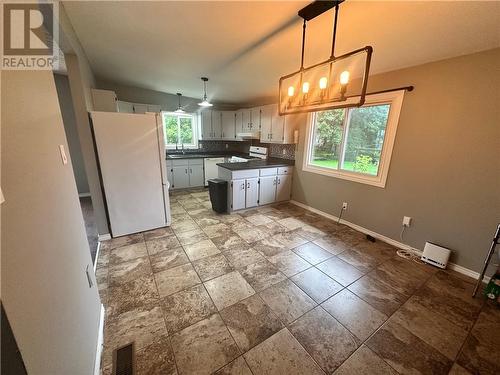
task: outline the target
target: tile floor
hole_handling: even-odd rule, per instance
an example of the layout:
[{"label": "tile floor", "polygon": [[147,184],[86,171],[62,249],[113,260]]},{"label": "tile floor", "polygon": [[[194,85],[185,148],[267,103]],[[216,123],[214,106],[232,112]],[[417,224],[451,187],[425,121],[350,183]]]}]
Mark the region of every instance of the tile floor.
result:
[{"label": "tile floor", "polygon": [[103,242],[97,268],[98,285],[106,311],[105,340],[102,362],[102,374],[111,374],[112,350],[135,340],[138,374],[407,374],[500,374],[500,310],[481,299],[471,299],[472,281],[452,272],[442,271],[397,257],[393,247],[381,242],[370,242],[360,233],[291,204],[284,203],[231,215],[218,215],[211,210],[207,190],[174,191],[171,198],[173,222],[171,227],[119,238]]}]

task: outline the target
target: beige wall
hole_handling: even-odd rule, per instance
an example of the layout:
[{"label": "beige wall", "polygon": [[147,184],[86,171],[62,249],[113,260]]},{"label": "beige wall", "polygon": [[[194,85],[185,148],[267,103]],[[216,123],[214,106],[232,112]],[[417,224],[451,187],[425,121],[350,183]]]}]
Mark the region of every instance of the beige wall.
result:
[{"label": "beige wall", "polygon": [[301,129],[296,161],[297,166],[293,183],[293,199],[333,215],[338,216],[343,201],[349,202],[349,209],[343,216],[346,220],[398,241],[403,215],[413,217],[412,225],[405,233],[405,243],[421,250],[427,240],[456,250],[451,261],[469,269],[479,271],[500,217],[500,93],[500,75],[498,69],[500,65],[500,49],[488,51],[382,74],[370,77],[368,91],[375,91],[414,84],[416,90],[405,94],[386,187],[380,188],[302,171],[305,129]]},{"label": "beige wall", "polygon": [[[63,165],[59,149],[59,144],[68,149],[52,71],[2,71],[1,153],[2,169],[1,173],[2,187],[6,200],[1,209],[2,232],[1,243],[2,253],[1,274],[2,300],[14,334],[29,374],[66,374],[87,375],[93,372],[99,324],[100,301],[92,271],[92,265],[71,162]],[[89,287],[85,273],[86,266],[90,268],[94,286]]]}]

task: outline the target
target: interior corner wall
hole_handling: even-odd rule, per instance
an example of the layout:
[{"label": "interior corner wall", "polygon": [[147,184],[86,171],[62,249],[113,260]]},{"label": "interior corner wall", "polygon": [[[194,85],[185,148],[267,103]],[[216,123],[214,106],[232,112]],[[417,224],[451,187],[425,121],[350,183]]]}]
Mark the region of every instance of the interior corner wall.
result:
[{"label": "interior corner wall", "polygon": [[73,103],[70,90],[68,78],[66,75],[58,74],[54,74],[54,78],[56,86],[66,136],[68,143],[69,150],[78,192],[80,194],[89,194],[89,188],[86,174],[83,159],[77,128],[75,114],[73,108]]},{"label": "interior corner wall", "polygon": [[349,208],[342,217],[348,221],[398,241],[403,216],[413,217],[412,226],[405,231],[404,242],[414,248],[423,249],[425,242],[430,241],[454,250],[451,261],[466,268],[476,271],[480,270],[500,218],[500,182],[499,171],[500,149],[500,76],[497,71],[500,64],[500,48],[373,76],[369,78],[368,92],[410,85],[415,85],[415,91],[405,93],[386,186],[382,188],[303,171],[305,127],[300,130],[300,140],[297,151],[292,194],[292,199],[338,217],[342,202],[349,202]]},{"label": "interior corner wall", "polygon": [[[60,152],[60,145],[68,149],[52,71],[2,71],[2,91],[1,102],[1,131],[2,189],[6,200],[1,207],[2,238],[1,291],[2,301],[27,370],[28,374],[66,374],[87,375],[93,373],[97,346],[101,305],[92,269],[92,263],[71,163],[63,164]],[[89,286],[85,271],[88,266],[93,285]]]},{"label": "interior corner wall", "polygon": [[83,73],[79,59],[76,55],[68,54],[65,57],[71,93],[82,154],[85,170],[87,177],[97,228],[99,235],[109,234],[109,230],[102,188],[98,170],[98,166],[90,124],[89,115],[89,109],[85,94],[85,87],[91,87],[92,83],[87,75]]}]

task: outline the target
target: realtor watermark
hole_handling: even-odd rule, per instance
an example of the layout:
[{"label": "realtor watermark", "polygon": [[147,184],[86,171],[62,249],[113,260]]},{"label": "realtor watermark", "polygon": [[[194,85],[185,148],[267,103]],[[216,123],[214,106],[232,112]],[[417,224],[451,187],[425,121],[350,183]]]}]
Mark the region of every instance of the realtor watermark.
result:
[{"label": "realtor watermark", "polygon": [[3,37],[2,42],[2,69],[7,70],[59,70],[59,44],[58,2],[2,2]]}]

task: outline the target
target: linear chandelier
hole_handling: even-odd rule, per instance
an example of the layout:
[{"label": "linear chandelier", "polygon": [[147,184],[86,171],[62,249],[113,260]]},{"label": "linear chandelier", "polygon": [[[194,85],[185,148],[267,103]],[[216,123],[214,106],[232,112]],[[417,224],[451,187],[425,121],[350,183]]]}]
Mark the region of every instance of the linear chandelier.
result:
[{"label": "linear chandelier", "polygon": [[[279,115],[318,111],[337,108],[358,107],[364,105],[371,58],[373,49],[370,45],[339,56],[335,56],[335,46],[339,5],[345,0],[335,0],[333,1],[315,1],[300,10],[298,14],[303,20],[301,63],[300,69],[293,73],[281,77],[279,81]],[[304,67],[304,57],[306,30],[306,22],[335,7],[333,26],[333,33],[331,55],[329,59],[308,67]]]}]

